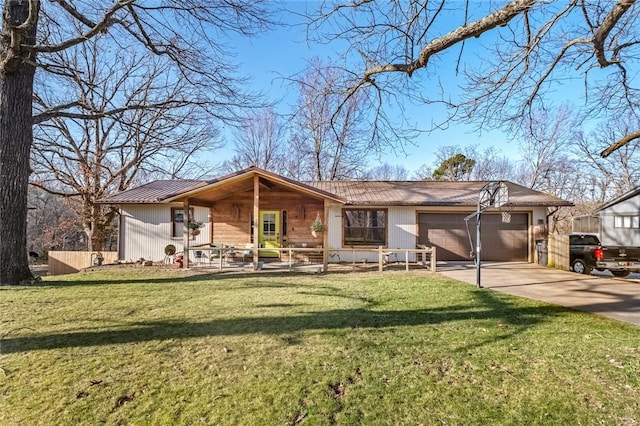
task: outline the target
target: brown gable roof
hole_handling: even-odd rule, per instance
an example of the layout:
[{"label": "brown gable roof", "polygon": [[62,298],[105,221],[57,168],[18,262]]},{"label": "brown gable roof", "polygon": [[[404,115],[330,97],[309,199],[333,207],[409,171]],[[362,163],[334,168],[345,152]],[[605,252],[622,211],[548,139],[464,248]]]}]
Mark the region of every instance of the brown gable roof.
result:
[{"label": "brown gable roof", "polygon": [[[403,205],[426,206],[477,206],[480,192],[486,181],[332,181],[328,182],[313,182],[309,184],[345,198],[350,205]],[[574,204],[559,198],[509,182],[505,182],[509,189],[509,205],[516,206],[570,206]]]},{"label": "brown gable roof", "polygon": [[250,167],[212,180],[159,180],[109,196],[103,198],[97,201],[104,204],[139,204],[160,203],[178,201],[183,197],[196,196],[200,193],[219,187],[223,188],[232,182],[244,181],[249,182],[249,186],[252,186],[251,180],[256,174],[263,178],[297,190],[301,192],[305,192],[321,198],[330,199],[343,203],[347,200],[316,187],[255,167]]},{"label": "brown gable roof", "polygon": [[640,193],[640,187],[639,187],[627,192],[597,208],[594,212],[596,214],[606,209],[636,196]]},{"label": "brown gable roof", "polygon": [[162,203],[166,199],[177,194],[200,187],[205,186],[208,182],[199,180],[156,180],[135,188],[130,189],[113,195],[102,198],[97,202],[108,204],[127,204],[150,203]]},{"label": "brown gable roof", "polygon": [[[195,196],[199,193],[236,180],[249,178],[255,174],[305,192],[309,192],[350,205],[377,206],[411,205],[416,206],[477,206],[480,191],[487,181],[322,181],[302,183],[256,167],[251,167],[210,181],[196,180],[158,180],[99,200],[99,202],[109,204],[160,203],[174,201],[186,196]],[[560,198],[505,181],[509,189],[509,206],[570,206],[574,204]]]},{"label": "brown gable roof", "polygon": [[192,188],[167,198],[166,201],[178,201],[183,197],[196,196],[210,190],[228,187],[231,182],[243,182],[251,188],[253,185],[252,180],[255,175],[258,175],[260,179],[277,183],[286,187],[318,197],[343,203],[347,201],[334,194],[321,189],[293,179],[282,176],[254,166],[247,168],[206,182],[206,185]]}]

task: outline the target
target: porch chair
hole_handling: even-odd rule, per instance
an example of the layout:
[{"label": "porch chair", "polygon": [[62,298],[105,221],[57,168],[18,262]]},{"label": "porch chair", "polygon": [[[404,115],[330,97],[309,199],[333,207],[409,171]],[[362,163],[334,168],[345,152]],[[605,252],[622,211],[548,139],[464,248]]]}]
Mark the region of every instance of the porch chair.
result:
[{"label": "porch chair", "polygon": [[397,263],[398,261],[397,253],[395,252],[394,252],[389,251],[381,253],[383,254],[383,263],[386,264]]},{"label": "porch chair", "polygon": [[205,256],[203,251],[201,250],[196,250],[194,253],[195,263],[200,265],[204,262],[202,261],[205,260],[208,262],[208,257]]},{"label": "porch chair", "polygon": [[[419,262],[423,265],[422,266],[426,267],[429,263],[427,260],[427,255],[423,253],[416,253],[416,262],[420,261]],[[424,250],[428,248],[426,245],[420,244],[416,244],[416,248],[422,250]]]},{"label": "porch chair", "polygon": [[219,259],[222,255],[222,250],[224,246],[223,244],[219,244],[213,243],[215,244],[210,244],[211,250],[210,248],[209,257],[209,261],[212,262],[217,259]]},{"label": "porch chair", "polygon": [[243,265],[244,266],[246,262],[246,260],[248,257],[252,263],[253,259],[253,243],[247,243],[242,253]]}]

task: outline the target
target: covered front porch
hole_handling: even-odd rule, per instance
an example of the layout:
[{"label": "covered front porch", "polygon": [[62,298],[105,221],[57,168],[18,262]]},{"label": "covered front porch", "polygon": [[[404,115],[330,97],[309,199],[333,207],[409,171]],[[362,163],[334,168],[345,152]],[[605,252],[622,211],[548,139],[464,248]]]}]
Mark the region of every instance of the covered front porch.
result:
[{"label": "covered front porch", "polygon": [[[325,271],[329,262],[328,225],[328,209],[330,205],[343,204],[344,200],[316,188],[260,170],[255,169],[238,173],[170,199],[170,203],[180,203],[184,218],[182,224],[183,229],[184,267],[190,267],[192,263],[217,266],[221,269],[223,265],[239,264],[244,267],[249,263],[255,270],[270,262],[284,262],[292,265],[303,262],[320,264]],[[190,225],[193,221],[193,207],[208,209],[208,221],[203,228],[207,234],[204,239],[200,234],[197,244]]]}]

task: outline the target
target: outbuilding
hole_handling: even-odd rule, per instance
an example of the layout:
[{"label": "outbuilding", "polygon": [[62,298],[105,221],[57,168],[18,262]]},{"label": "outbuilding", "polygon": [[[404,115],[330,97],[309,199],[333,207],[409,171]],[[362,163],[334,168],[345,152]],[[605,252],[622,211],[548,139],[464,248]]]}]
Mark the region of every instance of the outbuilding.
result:
[{"label": "outbuilding", "polygon": [[640,186],[622,195],[603,205],[594,211],[594,214],[600,218],[600,237],[601,243],[605,246],[633,246],[640,247]]}]

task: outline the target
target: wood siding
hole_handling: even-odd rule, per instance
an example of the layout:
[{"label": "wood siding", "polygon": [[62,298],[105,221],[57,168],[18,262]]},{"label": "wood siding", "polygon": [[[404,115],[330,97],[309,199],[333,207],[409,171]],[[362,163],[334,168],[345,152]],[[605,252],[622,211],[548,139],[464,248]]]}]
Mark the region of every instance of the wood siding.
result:
[{"label": "wood siding", "polygon": [[[388,207],[388,235],[386,248],[393,249],[415,249],[418,242],[418,214],[433,212],[433,209],[423,207],[403,206]],[[343,206],[338,204],[329,206],[329,250],[344,249],[350,248],[342,245],[342,214]],[[525,225],[527,236],[526,261],[533,261],[535,250],[532,223],[539,221],[546,221],[547,208],[542,207],[530,209],[513,209],[512,213],[528,213],[532,220]],[[352,251],[340,251],[340,261],[355,262],[377,262],[377,254],[359,251],[355,247]],[[463,213],[468,214],[468,211],[460,208],[439,208],[436,212]],[[415,257],[412,252],[409,256],[409,261],[415,261]],[[465,229],[465,242],[468,240]]]},{"label": "wood siding", "polygon": [[[389,209],[388,238],[387,248],[398,249],[403,248],[416,249],[417,238],[416,207],[395,207]],[[414,254],[409,254],[409,261],[414,261]]]},{"label": "wood siding", "polygon": [[[322,200],[310,197],[286,189],[274,190],[261,189],[260,194],[259,210],[280,211],[286,211],[287,219],[287,235],[280,235],[280,242],[283,247],[291,246],[300,247],[303,242],[309,247],[321,246],[323,239],[322,233],[314,237],[310,228],[311,222],[318,214],[322,219],[324,215],[324,206]],[[251,242],[251,219],[253,208],[253,192],[240,194],[237,198],[217,201],[211,209],[211,216],[213,232],[213,242],[236,247],[242,247]]]}]

